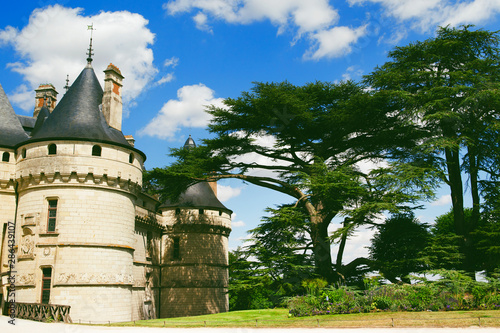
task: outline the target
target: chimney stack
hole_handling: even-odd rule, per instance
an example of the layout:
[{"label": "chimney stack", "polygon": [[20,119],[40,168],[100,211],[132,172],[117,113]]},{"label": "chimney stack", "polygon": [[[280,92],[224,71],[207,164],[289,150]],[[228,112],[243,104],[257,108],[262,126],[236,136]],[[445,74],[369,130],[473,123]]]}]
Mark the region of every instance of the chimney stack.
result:
[{"label": "chimney stack", "polygon": [[104,73],[105,73],[103,98],[102,105],[102,111],[109,126],[121,131],[122,117],[122,100],[121,93],[123,77],[118,67],[110,63]]},{"label": "chimney stack", "polygon": [[52,84],[42,84],[35,90],[36,94],[35,99],[35,106],[34,110],[33,117],[37,117],[44,104],[44,99],[46,99],[47,108],[52,112],[56,105],[58,93],[55,88]]},{"label": "chimney stack", "polygon": [[208,182],[208,183],[213,191],[216,197],[217,197],[217,181],[210,181],[212,182]]}]

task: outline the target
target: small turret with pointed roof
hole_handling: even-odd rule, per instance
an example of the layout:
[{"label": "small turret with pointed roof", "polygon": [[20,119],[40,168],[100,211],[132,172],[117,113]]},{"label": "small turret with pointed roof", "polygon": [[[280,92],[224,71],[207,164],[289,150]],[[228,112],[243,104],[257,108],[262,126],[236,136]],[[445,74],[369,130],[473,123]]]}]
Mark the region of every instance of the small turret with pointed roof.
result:
[{"label": "small turret with pointed roof", "polygon": [[189,137],[186,141],[183,147],[184,149],[188,149],[195,148],[196,146],[196,144],[194,140],[190,134]]}]

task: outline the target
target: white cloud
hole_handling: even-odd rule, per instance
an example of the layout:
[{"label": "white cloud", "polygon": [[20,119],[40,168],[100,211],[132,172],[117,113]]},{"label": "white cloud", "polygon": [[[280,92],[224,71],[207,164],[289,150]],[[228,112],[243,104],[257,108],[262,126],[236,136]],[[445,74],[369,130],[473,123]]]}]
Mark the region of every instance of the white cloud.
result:
[{"label": "white cloud", "polygon": [[230,199],[236,197],[240,195],[242,190],[242,187],[234,188],[230,186],[228,186],[217,184],[217,195],[218,199],[222,202],[225,202]]},{"label": "white cloud", "polygon": [[306,59],[318,60],[322,58],[334,58],[343,56],[351,53],[352,47],[360,38],[366,34],[367,25],[365,25],[355,29],[344,26],[340,26],[334,27],[328,30],[322,30],[312,35],[312,37],[316,42],[314,46],[309,49],[304,55],[305,60]]},{"label": "white cloud", "polygon": [[9,26],[0,31],[0,45],[11,45],[19,56],[21,61],[7,65],[14,71],[22,75],[31,94],[15,94],[12,101],[23,109],[28,110],[34,107],[34,89],[41,83],[52,83],[60,94],[64,92],[63,88],[67,74],[69,74],[70,82],[76,78],[85,66],[90,34],[86,27],[93,23],[95,30],[93,34],[94,59],[93,67],[102,84],[104,76],[102,72],[110,62],[119,67],[125,77],[123,91],[124,104],[137,97],[153,79],[158,70],[153,66],[153,52],[150,47],[154,42],[154,35],[147,27],[148,21],[143,16],[126,11],[112,12],[103,12],[90,16],[84,16],[82,8],[70,8],[54,5],[33,11],[26,26],[20,29]]},{"label": "white cloud", "polygon": [[457,26],[461,24],[480,24],[491,19],[500,12],[500,1],[496,0],[451,1],[445,0],[422,0],[418,1],[410,0],[349,0],[350,5],[370,2],[379,4],[384,8],[386,16],[391,16],[402,22],[410,22],[414,28],[424,31],[435,30],[437,26],[445,26],[449,24],[453,26]]},{"label": "white cloud", "polygon": [[450,205],[452,201],[451,200],[451,195],[444,195],[439,198],[439,199],[435,201],[430,204],[432,206],[443,206]]},{"label": "white cloud", "polygon": [[179,58],[174,56],[174,57],[166,59],[164,62],[163,66],[166,67],[170,67],[174,68],[178,65],[179,61]]},{"label": "white cloud", "polygon": [[344,74],[342,74],[342,79],[346,81],[348,80],[352,80],[354,75],[355,78],[360,78],[363,74],[363,70],[356,66],[349,66]]},{"label": "white cloud", "polygon": [[161,85],[165,83],[170,82],[175,78],[173,74],[174,73],[168,73],[168,74],[164,76],[155,83],[157,85]]},{"label": "white cloud", "polygon": [[[197,11],[193,18],[198,29],[212,32],[210,25],[210,18],[233,24],[248,24],[266,20],[278,27],[278,35],[289,29],[296,32],[296,39],[305,36],[314,46],[305,54],[309,55],[304,59],[318,59],[324,57],[330,58],[342,56],[352,51],[352,46],[366,30],[364,26],[356,29],[345,27],[333,27],[339,22],[339,15],[337,10],[331,6],[328,0],[240,0],[171,0],[163,5],[168,14],[173,15]],[[332,42],[331,38],[339,38]]]},{"label": "white cloud", "polygon": [[203,128],[207,126],[211,116],[204,111],[205,107],[209,105],[214,105],[219,107],[223,107],[222,103],[223,99],[214,97],[214,91],[201,83],[196,85],[184,86],[177,91],[177,99],[166,102],[158,113],[156,117],[149,122],[144,128],[139,131],[140,135],[154,136],[163,139],[167,139],[171,140],[175,138],[176,134],[180,129],[180,127],[186,127]]},{"label": "white cloud", "polygon": [[208,23],[208,19],[207,15],[201,12],[200,12],[194,16],[193,17],[193,21],[195,22],[196,26],[199,30],[207,31],[208,32],[213,33],[213,32],[209,24]]},{"label": "white cloud", "polygon": [[231,222],[231,226],[234,227],[238,228],[239,227],[243,227],[247,225],[242,221],[234,221],[236,222]]}]

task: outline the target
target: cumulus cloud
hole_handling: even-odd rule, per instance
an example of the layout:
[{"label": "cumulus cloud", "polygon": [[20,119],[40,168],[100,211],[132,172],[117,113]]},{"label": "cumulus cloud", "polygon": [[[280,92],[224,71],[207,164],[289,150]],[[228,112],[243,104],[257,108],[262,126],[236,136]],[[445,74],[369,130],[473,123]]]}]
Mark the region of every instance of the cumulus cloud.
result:
[{"label": "cumulus cloud", "polygon": [[[295,31],[298,38],[305,36],[314,46],[307,52],[308,56],[304,59],[318,59],[324,57],[332,58],[342,56],[352,50],[352,46],[367,29],[336,26],[340,17],[337,10],[331,6],[328,0],[228,0],[171,0],[163,5],[168,14],[173,15],[195,11],[193,19],[198,29],[212,32],[210,25],[210,19],[223,21],[233,24],[248,24],[266,20],[278,27],[278,35],[287,30]],[[342,35],[340,44],[330,38],[336,38]]]},{"label": "cumulus cloud", "polygon": [[439,199],[435,201],[430,204],[432,206],[442,206],[451,205],[452,201],[451,200],[451,196],[449,195],[444,195],[439,198]]},{"label": "cumulus cloud", "polygon": [[231,222],[231,226],[234,227],[243,227],[247,225],[242,221],[233,221],[235,222]]},{"label": "cumulus cloud", "polygon": [[223,98],[214,98],[214,91],[203,84],[194,85],[184,86],[177,91],[177,99],[167,101],[163,106],[155,118],[150,121],[144,128],[139,131],[139,135],[145,135],[154,136],[163,139],[173,140],[181,126],[199,128],[203,128],[207,126],[211,116],[204,111],[206,105],[214,105],[222,108]]},{"label": "cumulus cloud", "polygon": [[[150,47],[154,42],[154,34],[147,28],[148,22],[143,16],[126,11],[112,12],[103,12],[90,16],[85,16],[82,8],[68,8],[58,5],[33,10],[26,26],[20,29],[9,26],[0,31],[0,46],[11,45],[21,60],[7,65],[13,71],[19,73],[26,82],[25,87],[32,92],[29,94],[16,92],[11,96],[13,103],[28,111],[34,107],[34,90],[39,84],[51,82],[61,94],[68,73],[71,82],[77,77],[86,64],[86,52],[88,47],[90,34],[86,26],[93,24],[94,28],[93,37],[94,56],[93,67],[102,84],[104,76],[102,72],[110,62],[115,64],[125,77],[123,91],[124,102],[132,100],[138,96],[153,79],[157,72],[153,64],[153,52]],[[18,88],[21,92],[23,87]]]},{"label": "cumulus cloud", "polygon": [[304,56],[305,59],[309,59],[318,60],[322,58],[334,58],[343,56],[351,53],[353,45],[363,36],[366,34],[366,29],[367,25],[364,25],[355,29],[344,26],[338,26],[328,30],[322,30],[312,35],[312,39],[315,40],[315,45],[306,52]]},{"label": "cumulus cloud", "polygon": [[457,26],[463,24],[479,24],[491,19],[500,12],[500,2],[497,0],[484,0],[458,1],[454,2],[446,0],[422,0],[418,1],[410,0],[348,0],[351,5],[357,4],[361,5],[365,3],[376,3],[381,5],[384,9],[384,14],[395,18],[399,21],[411,22],[412,27],[424,31],[434,30],[438,25],[445,26],[449,24],[453,26]]},{"label": "cumulus cloud", "polygon": [[222,202],[225,202],[230,199],[236,197],[240,195],[242,190],[242,187],[234,188],[230,186],[228,186],[217,184],[217,195],[218,199]]}]

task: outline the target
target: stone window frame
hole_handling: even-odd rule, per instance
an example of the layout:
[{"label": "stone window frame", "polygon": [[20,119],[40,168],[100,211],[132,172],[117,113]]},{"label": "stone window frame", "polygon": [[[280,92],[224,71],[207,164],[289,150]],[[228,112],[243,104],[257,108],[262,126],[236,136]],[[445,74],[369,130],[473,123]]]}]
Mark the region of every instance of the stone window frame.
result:
[{"label": "stone window frame", "polygon": [[178,236],[173,236],[172,239],[172,260],[181,260],[180,251],[180,237]]},{"label": "stone window frame", "polygon": [[[43,304],[50,304],[50,299],[52,288],[52,284],[53,268],[50,264],[46,266],[40,266],[40,268],[42,272],[42,276],[40,290],[40,303]],[[48,297],[47,302],[44,302],[44,292],[48,290]],[[45,282],[45,281],[49,280],[49,284],[48,288],[44,288]],[[49,277],[45,274],[49,268],[50,270],[50,275]]]},{"label": "stone window frame", "polygon": [[129,158],[129,163],[132,164],[134,163],[135,157],[133,153],[130,153]]},{"label": "stone window frame", "polygon": [[10,160],[10,153],[8,152],[3,152],[2,157],[2,162],[9,162]]},{"label": "stone window frame", "polygon": [[[47,221],[46,232],[50,234],[55,233],[57,233],[57,213],[59,201],[59,197],[48,197],[46,198],[47,206],[47,210],[46,208],[47,216]],[[54,221],[54,230],[50,230],[50,220],[53,219]],[[54,202],[55,200],[55,207],[51,207],[50,201]],[[50,216],[51,211],[55,211],[55,216]]]},{"label": "stone window frame", "polygon": [[57,145],[53,143],[52,143],[48,145],[48,155],[57,155]]},{"label": "stone window frame", "polygon": [[98,156],[98,157],[102,156],[102,148],[101,146],[96,144],[97,145],[93,145],[92,150],[92,156]]}]

